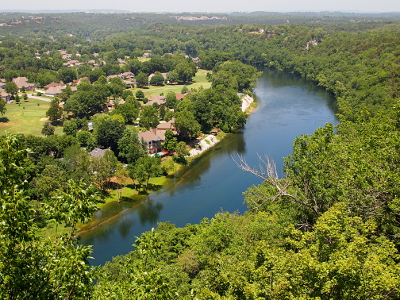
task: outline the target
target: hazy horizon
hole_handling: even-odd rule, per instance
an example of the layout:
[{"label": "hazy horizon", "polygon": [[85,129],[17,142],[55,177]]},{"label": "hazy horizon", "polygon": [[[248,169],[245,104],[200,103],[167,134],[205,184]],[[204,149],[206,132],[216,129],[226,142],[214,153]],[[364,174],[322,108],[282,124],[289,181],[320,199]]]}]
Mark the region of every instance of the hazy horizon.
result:
[{"label": "hazy horizon", "polygon": [[109,10],[129,12],[166,13],[221,13],[244,12],[254,12],[258,11],[269,12],[280,12],[284,13],[293,12],[329,12],[362,13],[400,12],[400,1],[388,0],[377,1],[363,0],[355,0],[351,1],[341,0],[334,1],[329,2],[317,0],[288,0],[276,1],[268,0],[262,2],[258,0],[238,1],[237,0],[231,1],[228,6],[225,1],[206,0],[193,2],[182,0],[163,1],[153,0],[138,2],[123,0],[108,1],[104,0],[92,0],[82,1],[72,0],[65,2],[42,0],[30,1],[32,0],[16,0],[1,4],[0,12],[40,12],[44,13],[50,11],[54,12],[59,11],[80,11],[84,12],[93,11]]}]

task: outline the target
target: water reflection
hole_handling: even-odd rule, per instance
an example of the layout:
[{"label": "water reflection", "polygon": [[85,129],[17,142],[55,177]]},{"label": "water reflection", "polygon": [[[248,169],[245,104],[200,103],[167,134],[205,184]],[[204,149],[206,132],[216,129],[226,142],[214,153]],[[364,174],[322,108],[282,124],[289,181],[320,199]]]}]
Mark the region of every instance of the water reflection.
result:
[{"label": "water reflection", "polygon": [[153,224],[156,223],[159,218],[159,214],[163,207],[162,203],[158,203],[154,204],[153,201],[149,200],[139,206],[138,212],[141,225],[145,225],[147,223]]},{"label": "water reflection", "polygon": [[155,192],[144,198],[144,203],[128,209],[133,203],[114,204],[109,206],[104,214],[119,212],[118,216],[92,232],[83,235],[82,244],[94,244],[95,264],[102,264],[114,256],[131,252],[135,237],[157,225],[157,222],[169,221],[179,227],[191,223],[197,223],[204,217],[210,218],[221,209],[232,212],[237,211],[242,213],[246,210],[242,193],[253,184],[259,184],[261,180],[248,173],[239,170],[231,157],[237,154],[244,155],[250,166],[258,165],[258,155],[269,154],[275,162],[280,176],[282,176],[283,158],[292,152],[292,144],[296,136],[313,133],[317,127],[324,126],[326,122],[338,123],[329,104],[334,102],[332,96],[321,88],[296,75],[266,69],[259,81],[255,93],[258,99],[258,108],[248,119],[244,129],[234,134],[230,134],[218,144],[194,161],[192,165],[179,172],[176,177],[171,177],[162,191]]},{"label": "water reflection", "polygon": [[117,229],[120,235],[125,239],[130,235],[131,231],[130,232],[131,228],[136,224],[135,219],[130,218],[124,220],[118,224]]}]

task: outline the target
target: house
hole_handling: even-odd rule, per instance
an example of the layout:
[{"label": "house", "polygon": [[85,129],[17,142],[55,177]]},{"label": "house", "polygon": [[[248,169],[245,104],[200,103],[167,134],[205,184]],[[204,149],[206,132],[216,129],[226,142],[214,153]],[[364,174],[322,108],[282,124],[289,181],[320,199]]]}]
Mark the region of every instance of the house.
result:
[{"label": "house", "polygon": [[155,154],[161,152],[162,152],[162,143],[165,139],[165,130],[161,130],[153,129],[152,130],[144,132],[139,133],[138,135],[139,139],[143,140],[146,143],[148,152],[150,154]]},{"label": "house", "polygon": [[82,64],[77,60],[70,60],[69,62],[71,66],[74,65],[76,66]]},{"label": "house", "polygon": [[150,106],[148,105],[153,105],[153,103],[157,103],[159,105],[164,105],[166,101],[166,97],[164,96],[156,95],[149,99],[149,101],[145,104],[143,105]]},{"label": "house", "polygon": [[179,100],[183,100],[183,99],[186,94],[176,94],[176,99]]},{"label": "house", "polygon": [[62,91],[61,87],[51,87],[49,88],[45,91],[45,95],[51,97],[57,97]]},{"label": "house", "polygon": [[118,105],[125,104],[125,100],[121,99],[122,100],[110,100],[107,102],[107,106],[109,110],[112,109],[113,109]]},{"label": "house", "polygon": [[123,82],[129,87],[127,88],[131,88],[135,86],[136,84],[136,80],[132,79],[133,80],[128,81],[130,80],[123,80]]},{"label": "house", "polygon": [[66,54],[68,53],[63,54],[62,52],[62,59],[71,59],[72,55],[73,54]]},{"label": "house", "polygon": [[12,80],[17,86],[20,89],[24,87],[26,91],[31,91],[37,88],[36,84],[32,83],[28,83],[28,79],[25,77],[16,77],[18,78],[13,78],[13,80]]},{"label": "house", "polygon": [[100,158],[104,156],[106,151],[111,149],[104,149],[96,148],[90,152],[89,155],[91,157],[100,157]]},{"label": "house", "polygon": [[173,117],[171,120],[167,122],[163,122],[159,124],[159,125],[155,128],[160,131],[172,130],[174,134],[177,134],[176,130],[173,124],[174,124],[175,119]]},{"label": "house", "polygon": [[125,72],[120,74],[121,79],[126,79],[124,80],[129,79],[135,78],[134,77],[134,73],[130,72]]},{"label": "house", "polygon": [[57,87],[61,88],[61,89],[65,87],[66,86],[61,83],[53,82],[43,87],[46,89],[48,89],[52,87]]},{"label": "house", "polygon": [[11,101],[11,95],[7,93],[6,93],[4,89],[0,88],[0,96],[6,103],[10,103]]}]

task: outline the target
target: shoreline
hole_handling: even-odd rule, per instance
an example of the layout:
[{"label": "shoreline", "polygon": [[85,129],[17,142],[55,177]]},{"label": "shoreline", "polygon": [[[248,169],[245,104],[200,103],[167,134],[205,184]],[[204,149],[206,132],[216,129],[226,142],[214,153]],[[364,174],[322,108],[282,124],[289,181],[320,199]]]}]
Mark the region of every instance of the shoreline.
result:
[{"label": "shoreline", "polygon": [[[177,177],[176,174],[186,168],[190,168],[191,163],[198,159],[209,150],[211,149],[226,137],[229,133],[224,133],[219,139],[217,136],[210,134],[202,138],[199,142],[201,149],[194,149],[190,150],[190,155],[186,157],[189,158],[188,165],[186,166],[181,165],[167,176]],[[85,225],[87,225],[94,220],[92,220],[87,223],[80,225],[84,228],[78,230],[75,234],[76,237],[96,229],[97,227],[101,226],[114,219],[128,210],[132,208],[140,205],[144,203],[146,199],[126,208],[119,212],[103,220],[99,220],[99,222],[92,225],[86,228],[85,229]],[[257,103],[253,100],[251,104],[246,109],[247,116],[254,112],[257,108]],[[161,192],[168,191],[172,186],[164,188],[167,179],[166,177],[162,185]],[[152,191],[145,195],[134,195],[138,197],[143,196],[148,196],[156,191]],[[106,204],[112,203],[114,204],[118,201],[111,201]],[[180,178],[185,176],[186,172],[178,177]],[[105,205],[101,205],[103,206],[98,209],[102,210]],[[174,184],[178,184],[182,181],[180,180]]]}]

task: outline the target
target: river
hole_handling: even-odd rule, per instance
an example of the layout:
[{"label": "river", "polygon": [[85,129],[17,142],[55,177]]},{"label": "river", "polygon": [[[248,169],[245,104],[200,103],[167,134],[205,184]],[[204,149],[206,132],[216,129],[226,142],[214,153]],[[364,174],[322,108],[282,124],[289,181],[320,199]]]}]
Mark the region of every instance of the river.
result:
[{"label": "river", "polygon": [[[279,174],[282,175],[283,158],[292,153],[292,143],[296,136],[313,133],[317,128],[329,122],[336,125],[338,122],[335,116],[335,103],[332,95],[314,84],[297,75],[270,69],[263,69],[263,74],[259,79],[255,92],[259,106],[255,112],[250,115],[244,129],[236,134],[231,134],[206,153],[178,178],[172,179],[164,190],[151,194],[140,204],[133,207],[128,203],[114,204],[109,208],[111,214],[119,213],[116,217],[93,230],[81,235],[81,244],[93,245],[93,258],[92,265],[101,265],[115,256],[125,254],[133,250],[132,244],[141,233],[157,226],[157,222],[169,221],[177,226],[184,226],[188,223],[197,223],[205,217],[212,218],[219,210],[242,213],[247,209],[243,202],[243,193],[249,187],[261,183],[260,179],[239,169],[231,157],[242,154],[251,166],[258,165],[257,153],[262,155],[267,154],[275,161]],[[99,215],[110,212],[98,212]]]}]

